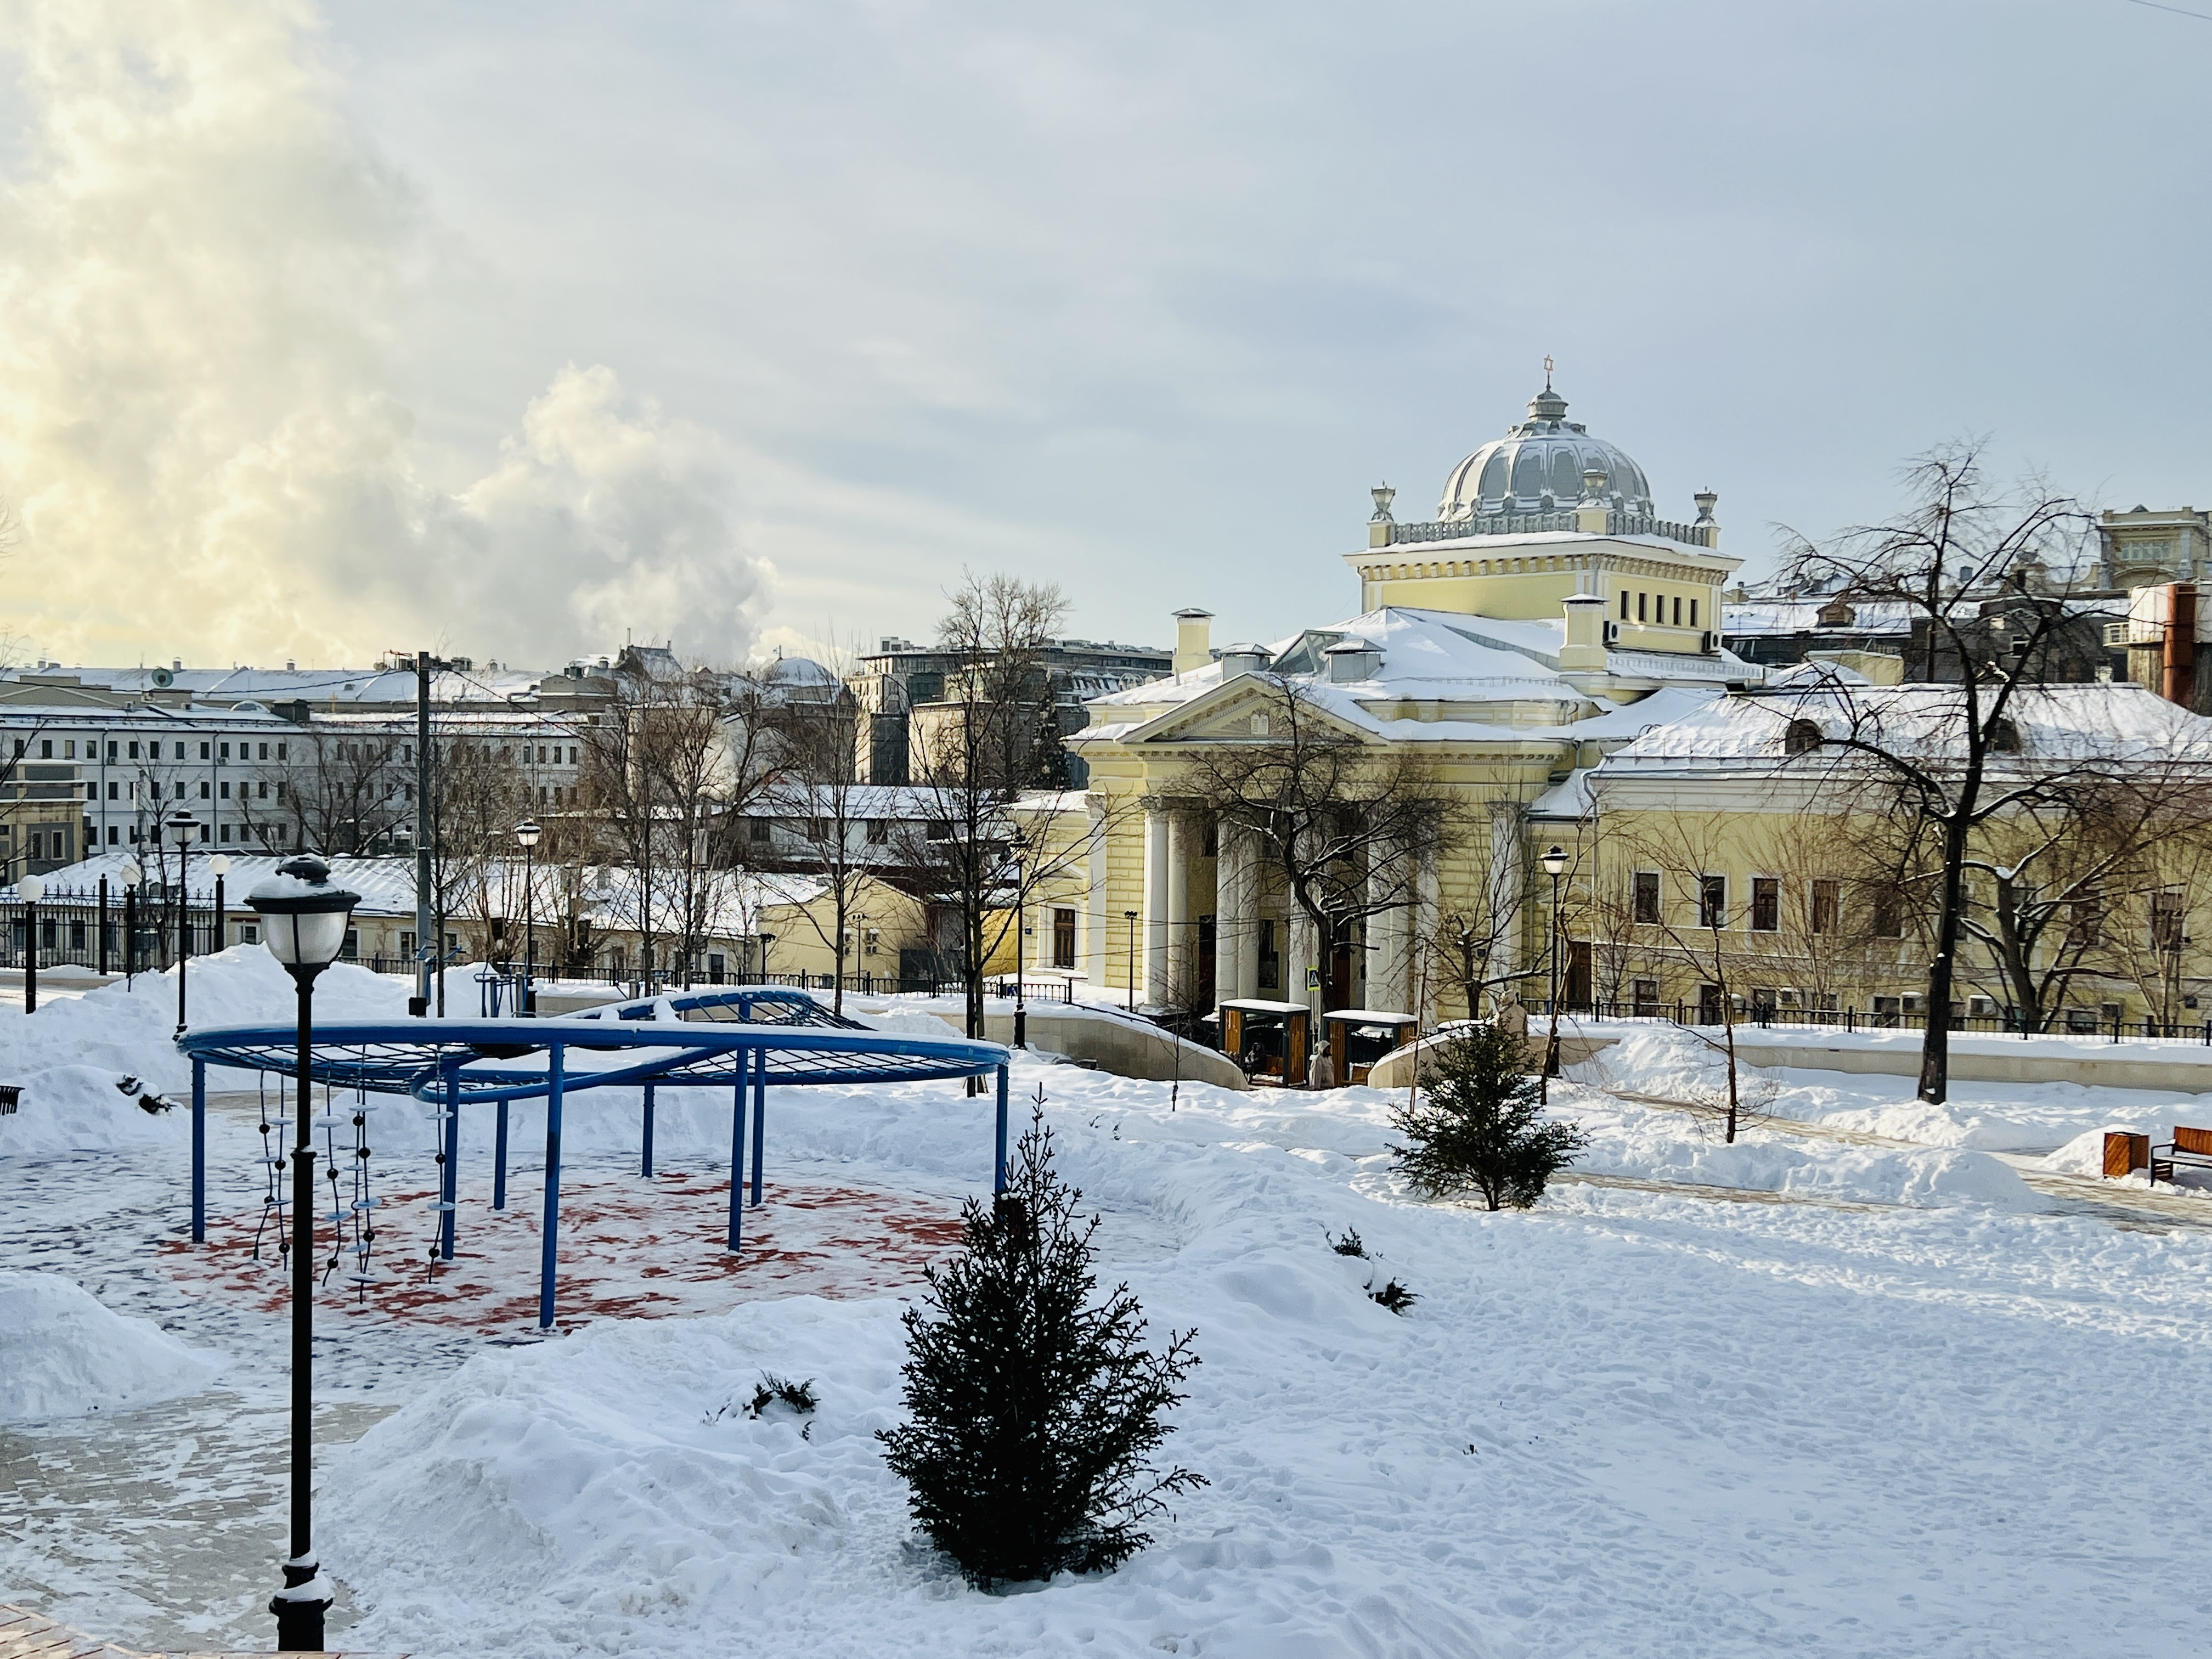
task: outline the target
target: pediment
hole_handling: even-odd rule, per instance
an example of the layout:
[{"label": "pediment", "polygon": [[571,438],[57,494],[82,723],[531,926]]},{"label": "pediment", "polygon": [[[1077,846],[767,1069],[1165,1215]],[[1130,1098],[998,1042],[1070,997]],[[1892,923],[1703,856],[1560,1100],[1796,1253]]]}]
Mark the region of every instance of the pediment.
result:
[{"label": "pediment", "polygon": [[[1167,712],[1125,735],[1123,742],[1133,744],[1283,741],[1284,738],[1283,694],[1274,684],[1243,675]],[[1376,734],[1314,701],[1302,699],[1298,718],[1309,731],[1325,732],[1331,738],[1364,742],[1376,741]],[[1255,726],[1255,716],[1265,717],[1266,727]]]}]

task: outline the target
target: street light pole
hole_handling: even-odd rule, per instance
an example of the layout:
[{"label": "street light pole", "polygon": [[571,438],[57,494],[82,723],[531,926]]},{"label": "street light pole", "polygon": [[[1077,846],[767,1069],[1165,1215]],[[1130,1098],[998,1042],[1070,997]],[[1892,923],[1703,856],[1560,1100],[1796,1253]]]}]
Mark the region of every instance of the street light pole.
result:
[{"label": "street light pole", "polygon": [[1018,830],[1009,838],[1007,858],[1013,870],[1016,890],[1015,903],[1017,1006],[1014,1018],[1013,1047],[1026,1048],[1025,968],[1026,895],[1023,884],[1021,854],[1026,843]]},{"label": "street light pole", "polygon": [[536,820],[526,818],[513,832],[526,854],[526,952],[523,977],[521,1012],[527,1015],[534,1012],[534,1001],[532,989],[534,964],[534,849],[543,832]]},{"label": "street light pole", "polygon": [[213,936],[211,941],[214,951],[218,953],[227,946],[225,918],[226,913],[225,878],[231,864],[227,855],[218,854],[210,860],[209,866],[215,877]]},{"label": "street light pole", "polygon": [[189,952],[189,920],[190,901],[188,877],[189,848],[199,825],[189,811],[178,813],[169,820],[169,833],[175,838],[179,854],[179,868],[178,890],[178,1006],[176,1033],[181,1036],[186,1027],[186,967]]},{"label": "street light pole", "polygon": [[16,884],[19,895],[24,901],[26,951],[24,963],[25,1011],[27,1014],[35,1012],[37,1005],[37,972],[39,944],[36,910],[37,902],[44,894],[44,880],[36,875],[27,874]]},{"label": "street light pole", "polygon": [[1127,924],[1127,967],[1128,984],[1128,1011],[1133,1016],[1135,1012],[1137,983],[1136,948],[1136,925],[1139,913],[1133,909],[1125,911],[1124,915]]},{"label": "street light pole", "polygon": [[1551,922],[1549,1034],[1540,1085],[1540,1102],[1548,1104],[1548,1080],[1559,1073],[1559,1025],[1560,985],[1559,938],[1559,884],[1568,860],[1561,846],[1554,843],[1539,861],[1551,880]]},{"label": "street light pole", "polygon": [[131,989],[134,982],[138,924],[137,918],[137,893],[143,878],[143,872],[133,860],[125,863],[119,873],[125,893],[124,962],[126,977],[126,990]]},{"label": "street light pole", "polygon": [[277,1620],[277,1648],[285,1653],[323,1650],[325,1615],[333,1600],[330,1582],[320,1575],[312,1532],[313,1401],[312,1300],[315,1275],[313,1227],[313,1154],[309,1103],[312,1079],[313,981],[338,955],[358,896],[330,884],[328,866],[313,855],[301,855],[279,865],[276,873],[255,887],[246,901],[262,919],[267,948],[294,977],[297,989],[292,1260],[290,1554],[283,1565],[284,1584],[268,1605]]}]

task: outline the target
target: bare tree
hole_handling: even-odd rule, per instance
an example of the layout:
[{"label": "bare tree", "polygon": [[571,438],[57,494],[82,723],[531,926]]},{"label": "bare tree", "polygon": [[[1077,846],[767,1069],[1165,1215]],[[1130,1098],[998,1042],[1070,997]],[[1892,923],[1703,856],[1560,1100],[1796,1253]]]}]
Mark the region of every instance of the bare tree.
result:
[{"label": "bare tree", "polygon": [[979,1037],[984,1031],[983,973],[1005,922],[994,923],[1011,897],[1006,808],[1032,781],[1042,705],[1051,701],[1042,663],[1043,649],[1066,615],[1066,601],[1058,588],[1001,574],[981,578],[968,575],[939,629],[939,646],[957,661],[927,728],[917,726],[908,767],[918,788],[923,822],[902,834],[902,862],[924,896],[957,921],[957,969],[964,987],[966,1033]]},{"label": "bare tree", "polygon": [[390,850],[394,833],[412,823],[411,740],[393,732],[364,727],[303,730],[296,739],[300,757],[290,770],[290,805],[302,844],[335,855],[357,855]]},{"label": "bare tree", "polygon": [[[1899,811],[1932,831],[1937,845],[1934,947],[1928,965],[1928,1016],[1917,1093],[1933,1103],[1948,1097],[1948,1019],[1966,915],[1965,877],[1977,829],[2051,792],[2054,780],[2034,769],[1992,768],[1992,758],[2019,750],[2016,719],[2022,689],[2035,682],[2066,618],[2065,592],[2048,591],[2051,572],[2063,586],[2080,566],[2094,520],[2077,502],[2032,479],[2009,495],[1989,489],[1976,446],[1954,444],[1923,455],[1907,472],[1911,505],[1890,523],[1849,530],[1825,548],[1797,538],[1785,558],[1784,581],[1903,606],[1929,640],[1923,672],[1932,679],[1941,652],[1964,666],[1955,686],[1921,689],[1911,720],[1900,720],[1899,700],[1871,688],[1865,697],[1833,678],[1822,690],[1840,720],[1806,723],[1802,750],[1852,760],[1864,784],[1886,789]],[[2012,649],[1984,661],[1978,592],[2019,595],[2008,617]]]}]

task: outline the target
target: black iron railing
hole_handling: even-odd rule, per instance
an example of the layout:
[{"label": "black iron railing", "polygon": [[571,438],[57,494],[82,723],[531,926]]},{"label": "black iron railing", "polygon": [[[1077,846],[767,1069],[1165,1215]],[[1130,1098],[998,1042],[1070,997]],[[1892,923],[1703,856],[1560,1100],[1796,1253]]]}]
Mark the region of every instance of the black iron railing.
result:
[{"label": "black iron railing", "polygon": [[[2130,1040],[2185,1042],[2212,1047],[2212,1021],[2162,1022],[2154,1018],[2130,1020],[2075,1008],[2061,1010],[2037,1027],[2011,1009],[1988,1015],[1950,1014],[1944,1024],[1952,1032],[2021,1036],[2062,1036],[2097,1037],[2114,1042]],[[1754,1002],[1733,1012],[1733,1024],[1747,1028],[1850,1031],[1898,1029],[1926,1030],[1929,1021],[1924,1011],[1844,1008],[1835,1010],[1790,1009]],[[1708,1029],[1724,1024],[1723,1010],[1713,1003],[1564,1002],[1559,1004],[1560,1017],[1657,1021]],[[1533,1018],[1549,1018],[1551,1003],[1540,999],[1529,1005]]]}]

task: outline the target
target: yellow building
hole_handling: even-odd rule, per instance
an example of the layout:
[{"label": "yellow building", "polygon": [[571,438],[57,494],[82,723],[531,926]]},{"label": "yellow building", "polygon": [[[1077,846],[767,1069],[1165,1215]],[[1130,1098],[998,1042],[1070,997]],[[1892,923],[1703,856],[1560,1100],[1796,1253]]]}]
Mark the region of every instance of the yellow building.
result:
[{"label": "yellow building", "polygon": [[[1082,822],[1060,832],[1085,852],[1075,949],[1092,985],[1132,990],[1143,1004],[1201,1010],[1224,998],[1271,997],[1311,1006],[1462,1013],[1470,979],[1486,999],[1534,962],[1543,936],[1532,856],[1586,809],[1588,771],[1642,732],[1762,677],[1719,647],[1720,592],[1740,562],[1720,553],[1711,493],[1688,520],[1662,520],[1642,470],[1618,447],[1591,436],[1548,383],[1521,421],[1453,469],[1433,521],[1397,523],[1389,488],[1377,489],[1365,546],[1345,556],[1358,584],[1359,613],[1272,643],[1212,649],[1206,613],[1182,611],[1173,677],[1091,702],[1089,726],[1068,740],[1090,768]],[[1325,927],[1293,898],[1285,869],[1262,854],[1263,836],[1193,807],[1193,781],[1304,744],[1376,777],[1414,772],[1449,808],[1423,844],[1338,877],[1338,923]]]}]

